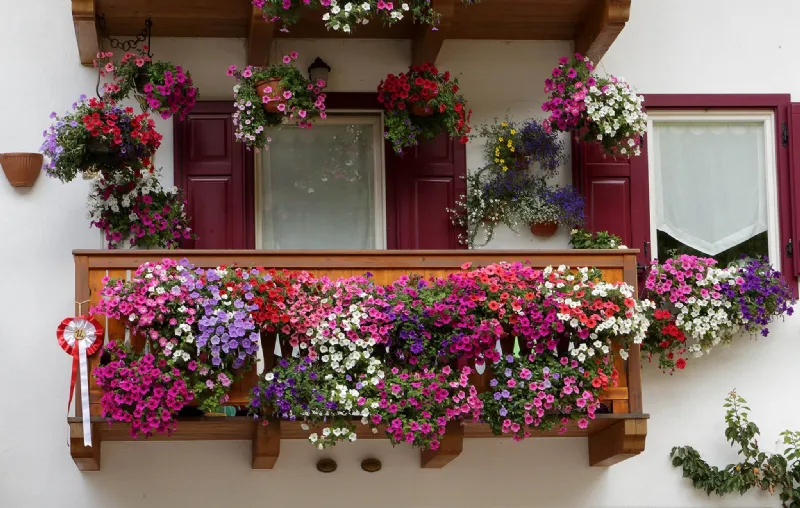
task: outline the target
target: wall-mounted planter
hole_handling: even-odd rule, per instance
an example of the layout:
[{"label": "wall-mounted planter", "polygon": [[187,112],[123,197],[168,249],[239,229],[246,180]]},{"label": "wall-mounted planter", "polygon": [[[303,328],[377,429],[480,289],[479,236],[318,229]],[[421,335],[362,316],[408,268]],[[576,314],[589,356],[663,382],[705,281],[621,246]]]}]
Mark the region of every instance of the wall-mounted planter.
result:
[{"label": "wall-mounted planter", "polygon": [[549,237],[553,236],[556,232],[558,228],[558,223],[554,222],[547,222],[543,223],[530,223],[530,229],[533,235],[540,237]]},{"label": "wall-mounted planter", "polygon": [[0,164],[10,184],[15,187],[32,187],[37,179],[42,170],[43,162],[43,155],[38,153],[5,153],[0,155]]}]

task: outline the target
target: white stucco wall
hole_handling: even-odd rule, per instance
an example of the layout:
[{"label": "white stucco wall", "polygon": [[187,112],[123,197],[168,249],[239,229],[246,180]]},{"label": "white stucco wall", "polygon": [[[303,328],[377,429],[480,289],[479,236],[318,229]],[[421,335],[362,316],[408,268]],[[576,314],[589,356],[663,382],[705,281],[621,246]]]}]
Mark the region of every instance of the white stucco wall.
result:
[{"label": "white stucco wall", "polygon": [[[716,500],[695,491],[667,461],[673,445],[692,444],[718,464],[736,458],[723,440],[722,399],[732,387],[747,397],[763,433],[760,444],[773,450],[779,430],[800,427],[800,410],[791,394],[800,379],[796,363],[800,322],[795,318],[774,326],[769,339],[741,340],[732,348],[691,363],[688,371],[668,377],[648,365],[644,372],[644,404],[651,417],[645,453],[606,470],[589,468],[585,439],[549,439],[515,443],[509,440],[467,440],[463,455],[442,470],[420,470],[418,453],[407,447],[391,448],[387,442],[361,442],[336,448],[329,453],[340,465],[335,475],[321,475],[313,467],[320,454],[303,442],[285,442],[275,471],[251,471],[249,442],[104,443],[101,473],[81,474],[72,463],[66,445],[65,405],[71,360],[54,343],[56,323],[71,313],[74,278],[71,248],[101,248],[100,234],[89,229],[85,216],[86,181],[64,184],[42,176],[32,190],[15,190],[0,176],[0,344],[0,379],[6,387],[0,391],[0,508],[61,506],[65,508],[278,505],[285,503],[332,506],[373,503],[388,507],[723,506],[778,506],[776,500],[757,494]],[[754,6],[750,0],[635,0],[630,23],[603,62],[608,71],[626,77],[645,93],[791,93],[800,101],[800,69],[792,63],[800,44],[793,28],[800,20],[800,9],[793,0],[773,0]],[[36,151],[51,110],[63,112],[78,95],[94,90],[95,74],[79,66],[68,1],[45,0],[34,2],[0,3],[4,29],[0,31],[0,151]],[[570,52],[571,43],[446,41],[437,64],[457,74],[479,124],[510,109],[517,120],[538,112],[543,99],[542,81],[560,55]],[[300,51],[303,65],[320,55],[332,66],[331,90],[372,91],[385,73],[402,71],[410,57],[409,43],[389,41],[280,41],[280,52]],[[158,57],[179,61],[190,69],[205,99],[227,99],[232,82],[223,73],[228,64],[244,62],[244,43],[236,40],[155,40],[154,47]],[[156,159],[170,182],[172,171],[172,122],[158,122],[165,142]],[[529,241],[501,231],[495,247],[533,247]],[[371,476],[357,466],[368,455],[383,460],[384,470]],[[480,146],[468,146],[469,168],[480,165]]]}]

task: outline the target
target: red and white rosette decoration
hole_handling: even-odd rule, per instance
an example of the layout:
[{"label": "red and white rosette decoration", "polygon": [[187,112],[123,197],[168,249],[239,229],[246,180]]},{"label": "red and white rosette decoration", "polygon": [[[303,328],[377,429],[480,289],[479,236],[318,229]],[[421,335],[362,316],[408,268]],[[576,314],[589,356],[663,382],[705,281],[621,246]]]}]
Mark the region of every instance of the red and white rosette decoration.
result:
[{"label": "red and white rosette decoration", "polygon": [[103,344],[104,331],[102,325],[93,317],[80,316],[67,318],[62,321],[57,330],[57,336],[58,342],[62,349],[73,357],[72,371],[70,385],[68,411],[72,402],[78,370],[80,372],[81,394],[81,403],[83,423],[84,446],[92,446],[90,416],[88,370],[88,363],[87,358],[99,350]]}]

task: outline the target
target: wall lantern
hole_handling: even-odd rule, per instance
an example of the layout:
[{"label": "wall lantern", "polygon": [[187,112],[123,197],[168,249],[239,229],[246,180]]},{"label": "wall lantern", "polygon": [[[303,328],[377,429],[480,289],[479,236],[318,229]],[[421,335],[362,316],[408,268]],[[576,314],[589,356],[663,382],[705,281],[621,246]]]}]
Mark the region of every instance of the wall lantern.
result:
[{"label": "wall lantern", "polygon": [[331,68],[328,64],[319,57],[317,57],[308,69],[309,78],[313,83],[319,80],[323,80],[327,84],[329,75]]}]

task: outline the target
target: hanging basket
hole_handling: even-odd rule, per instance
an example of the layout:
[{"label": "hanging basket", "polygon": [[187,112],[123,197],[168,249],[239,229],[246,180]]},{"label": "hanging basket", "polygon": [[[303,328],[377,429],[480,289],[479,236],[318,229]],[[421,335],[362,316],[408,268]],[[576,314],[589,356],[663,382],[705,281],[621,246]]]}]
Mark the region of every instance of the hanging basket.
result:
[{"label": "hanging basket", "polygon": [[0,155],[0,163],[5,174],[10,184],[15,187],[32,187],[42,171],[43,163],[43,155],[38,153],[6,153]]},{"label": "hanging basket", "polygon": [[149,64],[145,64],[144,66],[140,67],[135,77],[134,78],[134,82],[136,90],[140,95],[145,95],[146,93],[144,89],[145,85],[148,84],[150,79],[148,70],[149,68]]},{"label": "hanging basket", "polygon": [[530,223],[530,229],[533,235],[540,237],[549,237],[553,236],[556,232],[558,228],[558,222],[546,222],[542,223]]},{"label": "hanging basket", "polygon": [[[277,106],[285,101],[282,97],[283,89],[281,86],[281,80],[277,78],[273,78],[266,81],[262,81],[256,84],[256,93],[262,98],[262,102],[265,96],[270,98],[269,102],[263,104],[265,111],[269,113],[280,113],[280,112]],[[270,92],[265,91],[268,87],[273,91]]]},{"label": "hanging basket", "polygon": [[516,155],[515,159],[516,165],[518,168],[523,169],[527,169],[530,165],[530,163],[525,155]]},{"label": "hanging basket", "polygon": [[422,105],[419,103],[413,103],[410,108],[410,111],[413,116],[424,117],[433,115],[434,110],[431,106],[427,105]]}]

